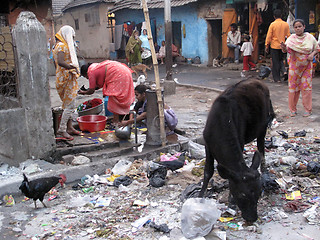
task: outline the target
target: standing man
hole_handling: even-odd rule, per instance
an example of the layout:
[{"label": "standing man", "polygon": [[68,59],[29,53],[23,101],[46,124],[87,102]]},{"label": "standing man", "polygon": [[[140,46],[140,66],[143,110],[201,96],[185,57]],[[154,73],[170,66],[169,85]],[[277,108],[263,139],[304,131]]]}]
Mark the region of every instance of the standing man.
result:
[{"label": "standing man", "polygon": [[280,71],[284,72],[283,54],[280,45],[283,41],[283,44],[290,35],[290,31],[288,23],[282,20],[281,17],[281,10],[277,8],[274,12],[274,15],[275,21],[270,24],[265,42],[265,49],[266,53],[269,53],[269,47],[272,59],[272,70],[273,80],[276,82],[280,82]]},{"label": "standing man", "polygon": [[237,29],[237,25],[234,23],[233,23],[229,26],[231,26],[231,31],[228,32],[227,39],[227,45],[230,49],[234,49],[235,61],[235,63],[239,63],[240,44],[241,40],[241,34]]}]

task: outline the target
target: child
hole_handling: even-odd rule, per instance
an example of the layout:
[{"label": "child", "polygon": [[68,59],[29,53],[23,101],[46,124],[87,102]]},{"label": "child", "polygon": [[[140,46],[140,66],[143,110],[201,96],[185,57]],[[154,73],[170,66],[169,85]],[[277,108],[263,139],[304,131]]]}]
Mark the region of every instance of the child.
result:
[{"label": "child", "polygon": [[[137,101],[134,107],[134,111],[135,111],[137,115],[136,120],[138,122],[140,122],[146,119],[146,106],[147,108],[146,90],[149,89],[147,86],[143,85],[139,85],[135,87],[135,94]],[[133,114],[130,114],[129,119],[130,120],[125,120],[121,121],[121,125],[124,126],[126,126],[134,123],[134,118]]]},{"label": "child", "polygon": [[[137,101],[134,107],[134,111],[135,111],[137,115],[136,118],[137,123],[140,123],[140,127],[142,125],[146,125],[145,120],[147,116],[147,111],[146,113],[147,107],[146,90],[151,88],[144,85],[137,85],[135,89],[135,94]],[[164,114],[166,129],[167,135],[174,133],[175,129],[177,125],[178,121],[177,117],[173,110],[166,104],[164,104]],[[130,120],[125,120],[121,121],[121,126],[125,126],[130,125],[134,123],[134,118],[133,114],[130,114],[129,119]]]},{"label": "child", "polygon": [[241,48],[241,51],[243,55],[243,70],[241,76],[245,75],[244,74],[244,72],[249,71],[249,64],[252,71],[256,70],[256,66],[251,60],[251,55],[253,51],[253,46],[251,42],[250,41],[250,37],[247,35],[245,35],[244,38],[244,42]]}]

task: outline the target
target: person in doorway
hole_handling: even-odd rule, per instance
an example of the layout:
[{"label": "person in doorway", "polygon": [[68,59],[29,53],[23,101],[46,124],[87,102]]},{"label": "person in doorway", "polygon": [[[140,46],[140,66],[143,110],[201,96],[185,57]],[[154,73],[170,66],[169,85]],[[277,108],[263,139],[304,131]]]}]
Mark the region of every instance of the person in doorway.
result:
[{"label": "person in doorway", "polygon": [[142,50],[141,45],[142,43],[140,39],[139,38],[139,32],[136,30],[135,29],[132,33],[131,37],[129,39],[125,49],[125,52],[127,60],[130,66],[131,66],[143,63],[142,62],[141,54]]},{"label": "person in doorway", "polygon": [[[150,89],[145,85],[139,85],[135,87],[135,96],[137,100],[136,104],[135,102],[134,111],[135,111],[137,116],[136,119],[137,123],[141,123],[142,121],[146,119],[147,115],[146,108],[147,110],[147,104],[146,93],[147,89]],[[130,119],[121,121],[121,126],[125,126],[130,125],[134,123],[134,118],[133,114],[130,114],[129,118]]]},{"label": "person in doorway", "polygon": [[60,98],[62,102],[62,107],[64,110],[61,119],[59,128],[57,131],[57,139],[61,139],[70,141],[74,138],[70,135],[81,135],[81,133],[74,128],[72,124],[72,113],[75,108],[75,100],[77,95],[78,85],[77,79],[79,76],[79,65],[77,57],[74,43],[75,31],[71,26],[65,25],[58,32],[55,36],[56,42],[53,51],[53,56],[55,61],[56,69],[56,88]]},{"label": "person in doorway", "polygon": [[84,64],[86,65],[81,66],[81,75],[88,79],[89,79],[89,89],[85,90],[79,90],[78,93],[84,95],[90,95],[94,93],[96,89],[103,88],[103,97],[108,97],[107,109],[114,115],[113,120],[113,124],[117,125],[119,122],[119,115],[124,115],[128,114],[130,110],[130,106],[134,101],[134,89],[132,77],[132,71],[126,65],[116,61],[107,60],[100,63]]},{"label": "person in doorway", "polygon": [[147,31],[146,29],[143,29],[142,33],[139,37],[139,39],[140,39],[142,43],[141,46],[143,50],[149,50],[150,52],[150,46],[148,38]]},{"label": "person in doorway", "polygon": [[243,39],[244,39],[244,43],[242,44],[241,51],[243,55],[243,68],[242,75],[243,77],[244,73],[250,70],[254,71],[255,69],[256,71],[256,65],[252,62],[251,57],[252,53],[254,49],[252,44],[250,41],[250,36],[246,35],[245,35]]},{"label": "person in doorway", "polygon": [[296,19],[293,23],[295,34],[293,34],[287,39],[285,43],[281,41],[281,48],[283,52],[288,52],[289,56],[288,57],[289,70],[288,81],[289,92],[288,97],[288,103],[291,117],[295,117],[297,114],[297,104],[301,90],[302,101],[305,111],[303,115],[305,117],[309,117],[312,113],[312,72],[313,66],[312,62],[314,57],[320,49],[318,44],[315,38],[311,34],[304,32],[305,28],[305,22],[301,19]]},{"label": "person in doorway", "polygon": [[164,60],[166,52],[165,47],[165,41],[163,41],[161,42],[161,46],[159,51],[160,52],[156,54],[158,61],[159,59],[161,60],[161,64],[164,64]]},{"label": "person in doorway", "polygon": [[158,42],[154,42],[154,46],[156,54],[157,53],[159,53],[160,47],[157,43]]},{"label": "person in doorway", "polygon": [[270,47],[270,51],[272,60],[272,74],[274,82],[280,82],[281,80],[281,71],[283,75],[284,73],[284,66],[283,59],[284,59],[280,44],[286,40],[290,35],[290,33],[289,24],[281,19],[281,10],[277,8],[274,12],[274,15],[275,21],[270,24],[265,42],[265,52],[269,54],[269,49]]},{"label": "person in doorway", "polygon": [[174,58],[178,56],[180,56],[179,50],[178,47],[173,44],[172,45],[172,57]]},{"label": "person in doorway", "polygon": [[233,23],[229,26],[231,26],[231,31],[228,32],[227,37],[227,44],[228,48],[233,49],[234,51],[235,59],[235,63],[239,63],[240,46],[241,40],[241,35],[240,31],[237,30],[237,24]]}]

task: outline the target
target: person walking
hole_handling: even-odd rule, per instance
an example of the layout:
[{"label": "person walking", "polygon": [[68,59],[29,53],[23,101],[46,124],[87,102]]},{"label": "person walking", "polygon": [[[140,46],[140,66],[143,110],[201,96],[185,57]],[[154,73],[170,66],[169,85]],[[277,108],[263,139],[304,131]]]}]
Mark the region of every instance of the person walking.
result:
[{"label": "person walking", "polygon": [[290,33],[289,24],[281,19],[281,10],[277,8],[274,12],[274,15],[275,21],[270,24],[265,42],[265,51],[268,55],[270,49],[270,51],[272,60],[272,74],[274,82],[279,82],[281,81],[280,72],[284,73],[284,66],[283,59],[284,61],[283,53],[281,49],[280,43],[285,41],[290,35]]},{"label": "person walking", "polygon": [[129,66],[137,65],[142,63],[141,53],[142,51],[142,47],[141,49],[142,42],[139,38],[139,32],[136,30],[135,29],[132,33],[131,37],[129,39],[125,49],[125,53]]},{"label": "person walking", "polygon": [[81,135],[81,133],[74,128],[72,124],[72,113],[75,108],[75,101],[77,94],[78,88],[78,84],[77,79],[79,76],[79,65],[77,57],[74,43],[75,31],[71,26],[65,25],[58,32],[55,36],[56,42],[53,51],[53,56],[55,61],[56,69],[56,88],[60,98],[62,102],[63,111],[60,123],[56,138],[71,141],[74,139],[71,135]]},{"label": "person walking", "polygon": [[288,98],[288,103],[291,117],[295,117],[297,114],[297,104],[301,90],[302,101],[305,111],[303,115],[305,117],[309,117],[312,113],[312,79],[313,59],[320,49],[316,39],[310,34],[306,32],[304,32],[305,28],[305,22],[301,19],[296,19],[293,23],[295,34],[293,34],[287,39],[285,43],[281,42],[281,47],[283,52],[288,52],[289,55],[288,60],[289,67],[288,84],[289,91]]},{"label": "person walking", "polygon": [[231,31],[228,32],[227,39],[227,44],[228,48],[233,49],[234,51],[235,59],[235,63],[239,63],[240,46],[241,38],[241,34],[237,29],[237,25],[234,23],[233,23],[229,26],[231,26]]},{"label": "person walking", "polygon": [[243,70],[241,75],[242,77],[246,75],[244,73],[250,70],[254,71],[255,69],[256,71],[256,65],[252,62],[251,57],[252,53],[254,49],[252,44],[250,41],[250,37],[247,35],[245,35],[244,38],[244,43],[242,44],[241,51],[243,55]]}]

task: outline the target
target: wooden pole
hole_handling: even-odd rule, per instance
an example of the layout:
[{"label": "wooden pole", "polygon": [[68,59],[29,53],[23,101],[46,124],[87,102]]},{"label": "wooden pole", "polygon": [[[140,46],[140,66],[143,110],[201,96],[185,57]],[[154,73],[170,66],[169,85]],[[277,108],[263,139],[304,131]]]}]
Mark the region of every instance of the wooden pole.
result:
[{"label": "wooden pole", "polygon": [[160,129],[160,135],[162,146],[166,146],[166,138],[165,127],[164,118],[163,101],[160,83],[159,73],[158,62],[155,51],[152,35],[150,22],[149,13],[147,5],[146,0],[142,0],[142,3],[144,15],[146,23],[148,38],[151,51],[154,69],[156,86],[156,92],[158,104],[159,111]]}]

